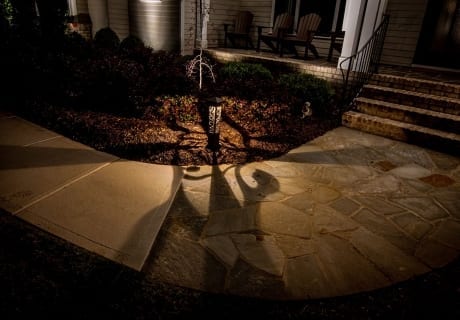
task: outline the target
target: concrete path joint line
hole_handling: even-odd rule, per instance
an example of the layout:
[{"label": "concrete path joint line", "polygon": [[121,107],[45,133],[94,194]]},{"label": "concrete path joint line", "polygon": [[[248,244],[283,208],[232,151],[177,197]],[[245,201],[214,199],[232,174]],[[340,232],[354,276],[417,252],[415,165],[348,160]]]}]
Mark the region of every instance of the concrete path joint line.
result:
[{"label": "concrete path joint line", "polygon": [[81,176],[71,180],[63,185],[52,191],[45,194],[34,200],[28,204],[13,212],[12,213],[13,215],[17,215],[28,208],[45,199],[48,198],[53,195],[67,187],[87,177],[92,174],[113,163],[114,162],[120,160],[118,159],[116,160],[108,163],[104,163],[104,164],[86,173]]},{"label": "concrete path joint line", "polygon": [[116,249],[106,245],[101,242],[97,241],[94,240],[86,236],[81,233],[78,233],[71,229],[66,227],[63,225],[55,223],[54,221],[41,216],[40,215],[40,219],[45,221],[49,224],[56,226],[61,229],[63,229],[67,232],[71,234],[75,235],[86,240],[87,241],[95,244],[102,247],[110,250],[121,255],[128,255],[127,253]]},{"label": "concrete path joint line", "polygon": [[58,138],[62,138],[62,136],[58,135],[57,136],[49,137],[51,138],[44,139],[37,141],[35,141],[31,143],[24,145],[24,147],[28,147],[33,145],[45,142],[57,139]]}]

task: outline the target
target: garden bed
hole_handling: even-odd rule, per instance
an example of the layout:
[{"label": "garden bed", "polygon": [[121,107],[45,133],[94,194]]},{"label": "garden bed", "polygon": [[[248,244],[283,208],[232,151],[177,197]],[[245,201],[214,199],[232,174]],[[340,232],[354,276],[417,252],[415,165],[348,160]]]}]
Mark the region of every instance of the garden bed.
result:
[{"label": "garden bed", "polygon": [[[238,164],[268,159],[279,156],[337,126],[340,112],[336,106],[334,92],[327,82],[308,74],[286,73],[281,70],[270,70],[259,64],[237,63],[220,64],[203,55],[202,66],[211,67],[200,73],[194,56],[185,57],[173,52],[156,51],[143,45],[136,37],[129,37],[121,42],[109,28],[99,31],[93,42],[89,43],[75,34],[66,35],[58,47],[48,48],[36,42],[24,44],[24,39],[11,36],[3,49],[6,54],[3,65],[8,83],[3,88],[7,103],[14,106],[11,111],[52,130],[97,149],[128,159],[160,164],[186,165],[221,164],[227,163]],[[219,98],[222,109],[222,117],[218,150],[208,150],[208,98]]]}]

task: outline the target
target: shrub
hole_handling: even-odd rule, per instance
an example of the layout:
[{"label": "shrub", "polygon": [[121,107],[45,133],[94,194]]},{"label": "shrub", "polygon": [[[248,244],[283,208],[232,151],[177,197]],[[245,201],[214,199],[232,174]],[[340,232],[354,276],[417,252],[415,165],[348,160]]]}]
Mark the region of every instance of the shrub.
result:
[{"label": "shrub", "polygon": [[265,67],[260,64],[255,64],[240,62],[231,62],[224,65],[220,71],[220,76],[224,79],[229,79],[237,81],[250,80],[269,80],[273,79],[271,72]]},{"label": "shrub", "polygon": [[115,32],[109,27],[106,27],[101,29],[97,31],[94,37],[94,43],[97,48],[102,49],[116,50],[119,48],[120,42],[119,38]]},{"label": "shrub", "polygon": [[140,49],[138,48],[142,48],[145,46],[143,41],[137,37],[133,35],[129,35],[121,41],[120,45],[120,49],[124,51],[131,52],[129,51]]},{"label": "shrub", "polygon": [[122,40],[120,44],[120,50],[121,54],[127,58],[138,62],[145,66],[147,66],[153,54],[153,49],[145,45],[143,41],[137,37],[130,34],[129,36]]},{"label": "shrub", "polygon": [[155,52],[149,56],[149,59],[147,67],[147,72],[149,76],[149,81],[152,93],[157,94],[166,94],[170,95],[183,94],[188,94],[196,86],[191,80],[187,78],[185,71],[184,61],[180,54],[181,53],[160,50]]},{"label": "shrub", "polygon": [[77,32],[71,32],[66,34],[62,45],[62,50],[65,55],[74,57],[77,59],[85,59],[89,57],[91,52],[91,48],[88,42],[82,35]]},{"label": "shrub", "polygon": [[299,73],[280,74],[279,84],[282,89],[286,90],[288,95],[298,100],[296,104],[292,106],[297,109],[293,112],[300,112],[300,107],[306,102],[310,102],[313,112],[317,115],[325,115],[335,111],[333,109],[332,101],[334,93],[333,89],[327,81],[310,74]]},{"label": "shrub", "polygon": [[116,55],[106,55],[94,60],[90,60],[88,63],[83,63],[75,66],[75,87],[79,87],[82,89],[78,94],[81,98],[83,107],[89,107],[94,110],[104,111],[119,114],[130,114],[135,116],[142,112],[143,95],[145,91],[144,69],[142,65],[132,60],[123,59]]},{"label": "shrub", "polygon": [[260,64],[255,64],[240,62],[233,62],[225,64],[220,70],[219,73],[220,79],[224,82],[223,87],[223,93],[229,95],[234,95],[235,93],[240,97],[250,99],[250,100],[265,97],[268,93],[272,92],[273,77],[270,71],[265,67]]}]

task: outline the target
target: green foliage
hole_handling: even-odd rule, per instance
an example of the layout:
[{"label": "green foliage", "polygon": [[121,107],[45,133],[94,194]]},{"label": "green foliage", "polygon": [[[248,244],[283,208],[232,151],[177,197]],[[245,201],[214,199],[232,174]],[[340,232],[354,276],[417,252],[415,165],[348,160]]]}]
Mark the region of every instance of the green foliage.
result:
[{"label": "green foliage", "polygon": [[143,41],[139,38],[133,35],[129,35],[121,41],[120,45],[120,49],[128,52],[142,48],[145,46]]},{"label": "green foliage", "polygon": [[3,18],[10,23],[12,22],[14,11],[13,7],[10,1],[11,0],[0,0],[0,19]]},{"label": "green foliage", "polygon": [[270,80],[274,78],[271,73],[267,68],[260,64],[247,63],[241,62],[231,62],[224,65],[220,71],[220,76],[224,79],[230,79],[235,81],[252,80]]},{"label": "green foliage", "polygon": [[101,29],[97,31],[94,37],[94,43],[97,48],[103,49],[116,50],[118,49],[120,44],[120,40],[116,33],[109,27],[106,27]]},{"label": "green foliage", "polygon": [[305,102],[309,102],[315,114],[320,115],[325,115],[333,111],[332,109],[332,100],[334,95],[334,91],[328,82],[313,75],[304,73],[291,73],[280,75],[279,84],[281,88],[287,90],[288,94],[300,100],[296,107],[301,107]]}]

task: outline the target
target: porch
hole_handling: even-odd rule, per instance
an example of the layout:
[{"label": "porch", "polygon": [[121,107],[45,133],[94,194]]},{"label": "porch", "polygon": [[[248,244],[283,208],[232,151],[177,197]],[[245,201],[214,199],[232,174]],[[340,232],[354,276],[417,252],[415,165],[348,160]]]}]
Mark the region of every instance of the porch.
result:
[{"label": "porch", "polygon": [[[293,71],[308,72],[326,80],[330,81],[337,85],[342,84],[342,74],[338,66],[338,52],[334,51],[332,59],[328,61],[325,47],[317,47],[321,57],[317,59],[312,58],[307,60],[287,55],[281,57],[276,53],[264,50],[259,52],[249,49],[241,49],[217,47],[207,49],[204,51],[220,62],[241,61],[257,63],[263,63],[275,67]],[[460,85],[460,72],[452,69],[432,68],[420,66],[405,66],[393,65],[382,63],[379,67],[379,73],[396,76],[435,81]]]},{"label": "porch", "polygon": [[320,55],[319,59],[310,58],[306,60],[287,55],[280,57],[279,54],[263,50],[259,52],[250,49],[220,48],[208,48],[204,51],[219,62],[226,62],[237,61],[257,63],[262,63],[276,70],[282,70],[303,72],[312,74],[328,81],[334,86],[338,86],[342,84],[342,73],[337,67],[338,55],[334,54],[329,62],[327,58],[327,54],[321,47],[317,48]]},{"label": "porch", "polygon": [[[359,89],[359,96],[352,101],[350,105],[348,99],[343,100],[348,106],[343,109],[349,110],[342,115],[342,122],[344,126],[437,150],[457,155],[460,147],[460,131],[458,130],[460,122],[460,82],[459,73],[451,70],[416,67],[406,67],[383,64],[379,66],[378,74],[369,79],[369,84],[363,83],[363,87]],[[223,48],[206,49],[207,53],[220,62],[239,61],[261,63],[273,70],[284,72],[289,71],[305,72],[322,78],[331,83],[339,97],[343,95],[344,83],[342,72],[337,65],[337,57],[328,62],[327,55],[321,55],[319,59],[310,59],[306,60],[287,56],[283,57],[271,52],[250,50]]]}]

